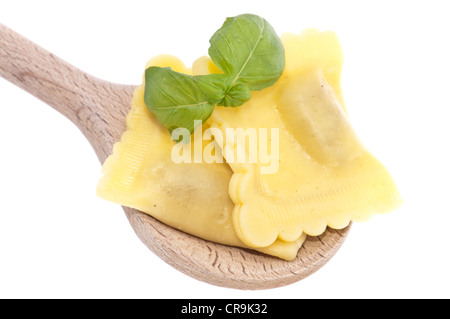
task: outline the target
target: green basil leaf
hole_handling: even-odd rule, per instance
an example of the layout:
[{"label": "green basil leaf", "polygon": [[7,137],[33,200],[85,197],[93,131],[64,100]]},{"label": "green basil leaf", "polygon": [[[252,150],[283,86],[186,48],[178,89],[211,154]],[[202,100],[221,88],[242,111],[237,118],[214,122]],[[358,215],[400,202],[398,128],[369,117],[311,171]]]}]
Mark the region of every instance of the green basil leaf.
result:
[{"label": "green basil leaf", "polygon": [[196,81],[198,86],[203,93],[206,97],[209,103],[214,105],[218,103],[223,100],[231,82],[231,80],[229,76],[225,74],[210,74],[206,75],[199,75],[194,77],[195,81]]},{"label": "green basil leaf", "polygon": [[144,101],[150,111],[158,118],[159,122],[168,128],[170,132],[177,128],[187,128],[192,135],[194,128],[194,120],[206,121],[211,114],[214,108],[214,104],[209,103],[208,100],[198,86],[193,76],[188,75],[176,72],[170,68],[148,67],[145,73],[145,86]]},{"label": "green basil leaf", "polygon": [[219,106],[234,107],[240,106],[246,102],[251,98],[251,91],[246,85],[239,83],[230,88],[225,94],[224,98],[216,104]]},{"label": "green basil leaf", "polygon": [[239,83],[231,87],[231,78],[225,74],[211,74],[207,75],[203,75],[195,76],[194,78],[197,82],[197,84],[200,89],[207,98],[209,103],[220,106],[229,106],[233,107],[240,106],[251,98],[251,92],[246,85]]},{"label": "green basil leaf", "polygon": [[256,15],[250,14],[244,14],[231,18],[227,18],[225,22],[219,30],[214,34],[210,40],[209,54],[214,63],[225,73],[232,77],[231,86],[238,83],[245,84],[250,90],[255,91],[263,89],[272,85],[276,82],[281,75],[285,64],[284,53],[284,49],[280,39],[271,25],[264,19]]}]

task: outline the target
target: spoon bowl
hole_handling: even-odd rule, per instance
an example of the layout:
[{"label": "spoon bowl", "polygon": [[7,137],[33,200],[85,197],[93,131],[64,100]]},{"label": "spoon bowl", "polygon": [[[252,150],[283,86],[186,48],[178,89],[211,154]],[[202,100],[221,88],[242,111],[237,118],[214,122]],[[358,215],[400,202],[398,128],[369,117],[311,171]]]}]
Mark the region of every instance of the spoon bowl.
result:
[{"label": "spoon bowl", "polygon": [[[135,86],[111,83],[94,77],[76,68],[8,28],[0,24],[0,75],[46,103],[72,121],[83,133],[94,149],[101,163],[112,153],[113,145],[119,140],[126,127],[125,119],[130,107]],[[267,289],[287,285],[303,279],[316,271],[329,261],[341,246],[348,234],[350,226],[340,230],[328,229],[319,237],[307,237],[295,260],[289,262],[250,250],[213,243],[179,231],[160,222],[149,215],[128,207],[123,207],[125,213],[136,234],[149,249],[167,263],[187,275],[213,285],[239,289]]]}]

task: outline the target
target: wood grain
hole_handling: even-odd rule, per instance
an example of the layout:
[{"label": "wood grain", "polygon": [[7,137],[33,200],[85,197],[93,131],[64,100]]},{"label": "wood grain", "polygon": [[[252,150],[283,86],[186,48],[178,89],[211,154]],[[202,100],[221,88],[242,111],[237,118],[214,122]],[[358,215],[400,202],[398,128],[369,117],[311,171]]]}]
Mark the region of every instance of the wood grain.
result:
[{"label": "wood grain", "polygon": [[[74,67],[6,27],[0,24],[0,75],[51,106],[73,122],[83,133],[94,149],[101,163],[111,154],[114,143],[118,141],[125,130],[125,117],[130,108],[134,86],[115,84],[94,77]],[[125,214],[137,235],[148,248],[171,266],[192,277],[213,285],[241,289],[267,289],[287,285],[305,278],[319,269],[335,254],[344,241],[351,226],[341,230],[328,229],[320,237],[308,237],[295,260],[288,262],[253,251],[212,243],[181,232],[163,224],[148,215],[133,209],[124,207]],[[148,270],[149,265],[138,265]]]}]

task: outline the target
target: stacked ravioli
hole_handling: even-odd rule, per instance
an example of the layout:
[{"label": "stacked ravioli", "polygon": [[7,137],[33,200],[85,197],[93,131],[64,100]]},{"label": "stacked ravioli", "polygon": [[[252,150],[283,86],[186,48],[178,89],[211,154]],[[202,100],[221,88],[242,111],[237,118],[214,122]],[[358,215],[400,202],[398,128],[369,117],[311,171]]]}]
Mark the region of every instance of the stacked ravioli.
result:
[{"label": "stacked ravioli", "polygon": [[[212,115],[200,129],[215,128],[210,132],[220,132],[217,137],[226,136],[226,128],[256,128],[277,129],[278,135],[277,148],[279,152],[276,173],[263,174],[266,163],[259,160],[239,163],[227,159],[227,152],[220,153],[224,160],[216,163],[174,163],[171,154],[175,143],[167,130],[147,108],[144,102],[144,83],[136,88],[127,121],[127,128],[103,166],[97,194],[104,199],[142,211],[170,226],[200,238],[222,244],[252,249],[287,260],[294,260],[307,236],[319,236],[328,227],[339,229],[346,227],[351,221],[364,221],[375,215],[395,210],[402,202],[394,182],[385,167],[363,146],[352,127],[345,108],[340,83],[343,55],[336,35],[332,32],[321,32],[311,29],[298,34],[281,35],[286,61],[284,72],[275,85],[258,92],[253,92],[251,100],[239,107],[216,107]],[[208,57],[203,57],[194,62],[192,68],[188,68],[177,58],[165,55],[153,58],[146,66],[171,67],[174,71],[194,75],[220,72]],[[242,148],[247,152],[249,146],[238,139],[226,139],[217,144],[232,149]]]}]

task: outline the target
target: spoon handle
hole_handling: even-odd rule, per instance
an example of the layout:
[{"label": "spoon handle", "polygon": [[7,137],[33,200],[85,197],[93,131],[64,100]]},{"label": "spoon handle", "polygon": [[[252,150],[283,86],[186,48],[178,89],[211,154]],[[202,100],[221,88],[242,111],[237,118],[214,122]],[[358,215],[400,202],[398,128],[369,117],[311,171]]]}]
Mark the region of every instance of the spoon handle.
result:
[{"label": "spoon handle", "polygon": [[111,148],[125,128],[125,118],[133,91],[133,86],[115,84],[98,79],[78,69],[3,25],[0,23],[0,75],[9,81],[51,106],[70,120],[83,132],[93,146],[99,158],[102,162],[110,152]]}]

